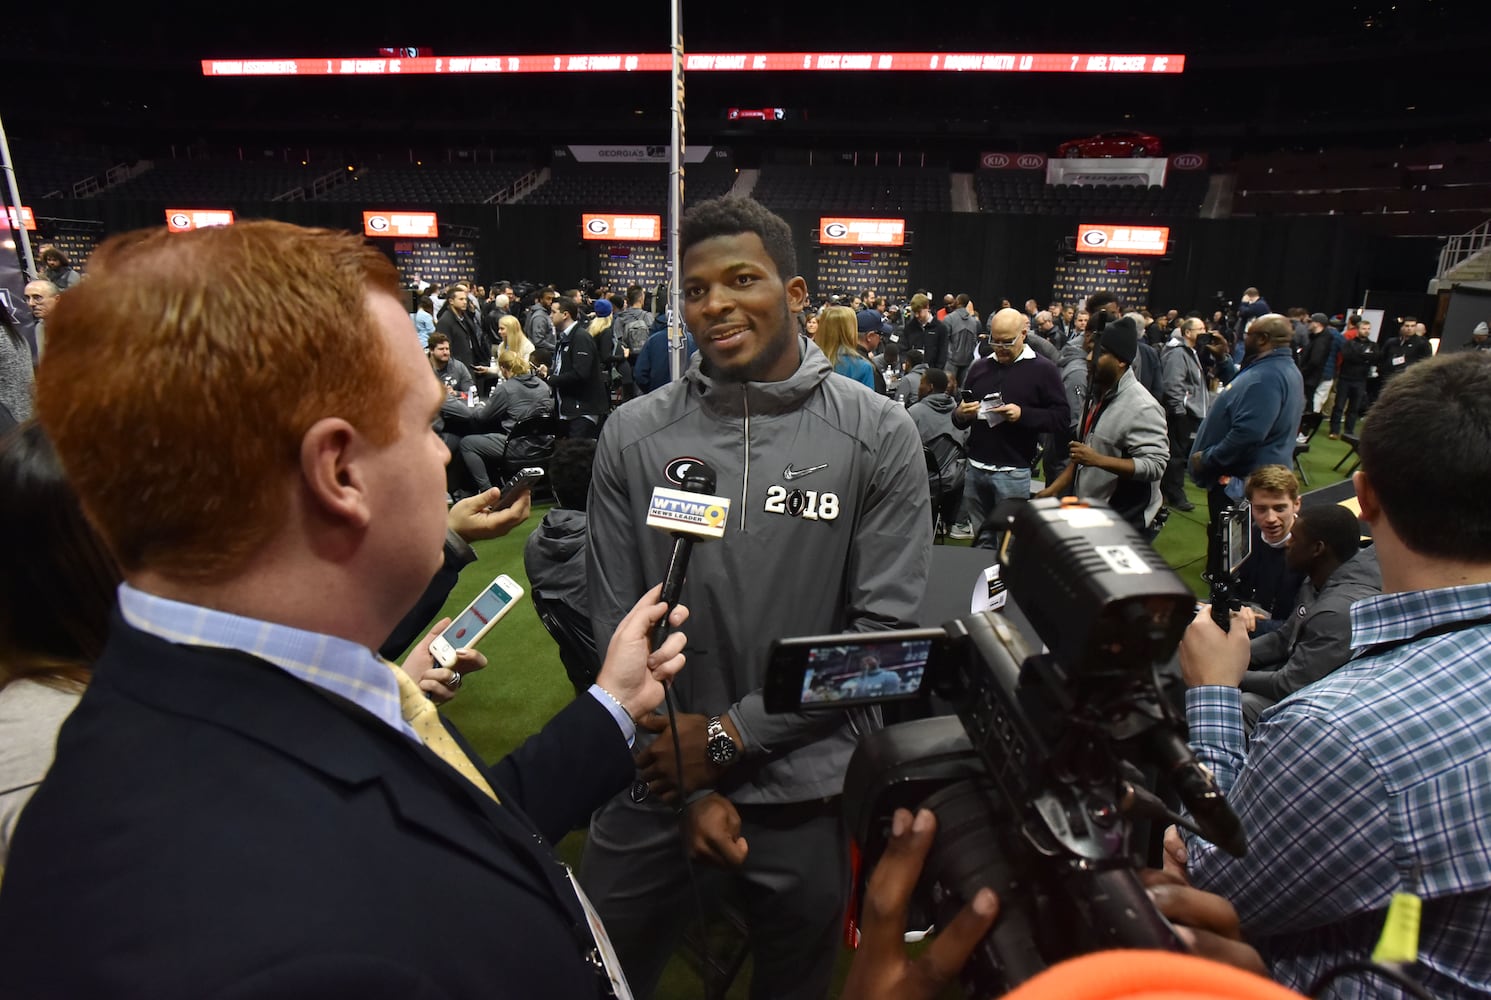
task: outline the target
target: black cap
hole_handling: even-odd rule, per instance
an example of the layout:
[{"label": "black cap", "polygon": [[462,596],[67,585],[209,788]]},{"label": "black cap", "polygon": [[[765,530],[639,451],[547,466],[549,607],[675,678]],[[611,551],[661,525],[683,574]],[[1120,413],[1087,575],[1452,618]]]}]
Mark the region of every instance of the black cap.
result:
[{"label": "black cap", "polygon": [[1325,314],[1317,312],[1310,316],[1310,321],[1324,326],[1329,325],[1329,317]]},{"label": "black cap", "polygon": [[1100,351],[1111,353],[1127,364],[1132,365],[1136,357],[1139,334],[1136,322],[1128,316],[1108,323],[1102,330],[1099,341]]}]

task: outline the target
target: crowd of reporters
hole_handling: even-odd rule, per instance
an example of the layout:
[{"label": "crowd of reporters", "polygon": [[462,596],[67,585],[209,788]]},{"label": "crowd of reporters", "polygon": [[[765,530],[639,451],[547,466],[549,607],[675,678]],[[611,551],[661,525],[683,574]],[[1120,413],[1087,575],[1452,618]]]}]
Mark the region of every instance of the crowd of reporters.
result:
[{"label": "crowd of reporters", "polygon": [[[1435,518],[1432,504],[1382,482],[1403,464],[1433,471],[1421,489],[1474,492],[1487,485],[1485,450],[1454,454],[1437,445],[1420,458],[1384,430],[1380,418],[1363,429],[1361,448],[1370,482],[1361,511],[1389,546],[1379,569],[1376,546],[1359,551],[1355,515],[1302,509],[1299,483],[1283,462],[1257,462],[1236,487],[1252,503],[1256,554],[1241,584],[1248,603],[1230,636],[1208,632],[1202,615],[1180,658],[1192,690],[1233,692],[1255,744],[1216,735],[1230,724],[1233,694],[1213,698],[1202,741],[1248,819],[1271,836],[1287,827],[1304,796],[1269,766],[1290,754],[1301,725],[1319,740],[1330,726],[1365,726],[1343,674],[1370,688],[1387,715],[1411,725],[1412,710],[1461,719],[1422,783],[1393,770],[1409,793],[1378,786],[1381,727],[1356,729],[1335,786],[1316,788],[1321,800],[1349,815],[1340,828],[1314,823],[1321,842],[1380,836],[1369,877],[1346,862],[1319,866],[1336,882],[1304,879],[1299,836],[1261,852],[1279,868],[1235,866],[1193,840],[1171,848],[1188,863],[1155,882],[1155,898],[1209,953],[1262,969],[1244,937],[1258,945],[1278,978],[1303,991],[1334,963],[1369,951],[1392,890],[1418,893],[1428,901],[1422,978],[1442,996],[1475,996],[1491,987],[1476,931],[1488,895],[1483,819],[1457,811],[1459,827],[1444,829],[1442,811],[1473,800],[1485,752],[1457,684],[1406,693],[1365,665],[1385,642],[1412,644],[1429,634],[1411,629],[1363,642],[1355,608],[1375,595],[1416,589],[1456,604],[1440,635],[1457,644],[1443,671],[1478,676],[1486,611],[1484,530],[1466,522],[1465,503],[1448,503],[1442,531],[1420,523]],[[907,296],[904,312],[872,291],[796,315],[836,374],[906,405],[925,450],[933,519],[945,529],[993,547],[997,531],[985,521],[1000,500],[1028,498],[1043,464],[1045,482],[1108,502],[1150,538],[1163,527],[1162,504],[1182,510],[1192,438],[1218,395],[1256,359],[1243,344],[1249,324],[1275,317],[1252,288],[1235,315],[1123,313],[1112,295],[1094,295],[1085,306],[1002,306],[983,317],[967,294],[947,295],[938,311],[925,291]],[[580,548],[593,439],[616,407],[667,383],[667,330],[648,290],[516,289],[501,283],[420,289],[410,323],[444,397],[438,428],[455,460],[449,464],[446,572],[473,558],[466,542],[508,531],[528,515],[526,501],[498,519],[489,508],[501,459],[548,458],[558,504],[531,538],[524,559],[534,589],[557,595],[583,621],[588,603]],[[105,647],[120,572],[117,555],[99,541],[37,424],[27,424],[9,435],[0,465],[7,520],[19,534],[4,613],[7,744],[28,750],[9,759],[3,806],[6,841],[51,759],[50,745]],[[1363,319],[1298,313],[1290,320],[1289,354],[1300,374],[1303,407],[1323,415],[1333,395],[1330,432],[1355,436],[1356,422],[1378,402],[1452,439],[1456,418],[1480,433],[1487,377],[1484,360],[1441,366],[1390,395],[1387,386],[1430,355],[1421,323],[1405,318],[1398,337],[1375,344]],[[928,956],[908,960],[893,926],[933,834],[930,818],[898,816],[893,849],[869,886],[866,952],[845,988],[851,996],[918,995],[905,981],[932,963],[939,983],[956,971],[945,967],[990,924],[997,904],[981,896]],[[481,665],[470,655],[453,670],[413,654],[403,668],[419,688],[441,701],[453,695],[460,673]],[[431,615],[414,615],[377,646],[398,650],[426,631]],[[507,434],[524,421],[547,415],[556,421],[513,453]],[[1185,894],[1187,879],[1232,901],[1219,915],[1195,916],[1217,897]],[[1287,871],[1322,895],[1313,903],[1281,883]],[[1415,853],[1426,840],[1458,859],[1432,863]],[[1401,795],[1441,795],[1453,807],[1417,800],[1402,804]],[[1429,398],[1447,378],[1457,394],[1447,401]],[[572,671],[578,692],[596,675]],[[1418,762],[1429,752],[1415,744],[1404,752]],[[1483,323],[1470,347],[1487,350]]]}]

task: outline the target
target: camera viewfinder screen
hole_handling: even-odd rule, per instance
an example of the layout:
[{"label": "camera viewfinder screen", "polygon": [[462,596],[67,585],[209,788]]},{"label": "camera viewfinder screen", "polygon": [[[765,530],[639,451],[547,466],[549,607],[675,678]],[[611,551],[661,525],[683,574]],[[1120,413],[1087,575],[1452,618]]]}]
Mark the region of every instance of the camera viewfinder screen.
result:
[{"label": "camera viewfinder screen", "polygon": [[811,649],[808,653],[801,695],[801,705],[824,704],[839,701],[902,697],[916,695],[921,687],[933,644],[931,638],[862,645],[827,646]]},{"label": "camera viewfinder screen", "polygon": [[1229,573],[1235,573],[1251,553],[1251,512],[1250,505],[1243,503],[1234,509],[1228,527],[1228,539],[1226,555]]},{"label": "camera viewfinder screen", "polygon": [[459,649],[468,647],[475,639],[487,622],[499,614],[512,601],[512,596],[505,591],[494,581],[466,611],[449,626],[442,635],[454,647]]}]

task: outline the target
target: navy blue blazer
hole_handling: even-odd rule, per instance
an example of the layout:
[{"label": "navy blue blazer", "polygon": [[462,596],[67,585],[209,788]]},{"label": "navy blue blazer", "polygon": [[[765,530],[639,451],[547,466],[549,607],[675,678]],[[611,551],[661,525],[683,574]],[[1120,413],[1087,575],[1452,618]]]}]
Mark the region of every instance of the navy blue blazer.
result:
[{"label": "navy blue blazer", "polygon": [[634,771],[631,755],[610,714],[590,697],[577,698],[525,744],[487,772],[503,804],[494,804],[425,748],[361,710],[244,653],[170,644],[116,620],[92,684],[60,733],[56,763],[19,823],[0,899],[0,994],[8,998],[136,997],[163,1000],[210,997],[594,997],[602,984],[587,958],[592,944],[577,899],[549,846],[629,783]]}]

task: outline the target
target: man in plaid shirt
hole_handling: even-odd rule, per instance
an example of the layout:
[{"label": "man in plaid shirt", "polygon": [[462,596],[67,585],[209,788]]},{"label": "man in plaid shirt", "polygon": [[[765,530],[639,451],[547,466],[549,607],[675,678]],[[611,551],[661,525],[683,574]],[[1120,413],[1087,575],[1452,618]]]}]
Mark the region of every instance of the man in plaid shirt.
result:
[{"label": "man in plaid shirt", "polygon": [[1445,356],[1413,366],[1385,388],[1362,433],[1355,485],[1363,520],[1370,524],[1382,570],[1383,594],[1356,602],[1351,609],[1353,659],[1334,674],[1304,688],[1263,713],[1250,743],[1244,736],[1239,683],[1248,665],[1248,634],[1237,623],[1225,634],[1204,613],[1197,616],[1181,646],[1192,745],[1214,772],[1248,833],[1249,853],[1239,860],[1196,838],[1166,841],[1171,860],[1186,863],[1192,884],[1227,898],[1279,981],[1308,994],[1345,998],[1402,996],[1401,990],[1369,971],[1338,977],[1322,995],[1311,987],[1337,965],[1370,957],[1393,893],[1410,892],[1424,900],[1417,962],[1404,970],[1436,998],[1484,997],[1491,992],[1491,716],[1491,524],[1484,505],[1491,494],[1491,357],[1478,353]]}]

